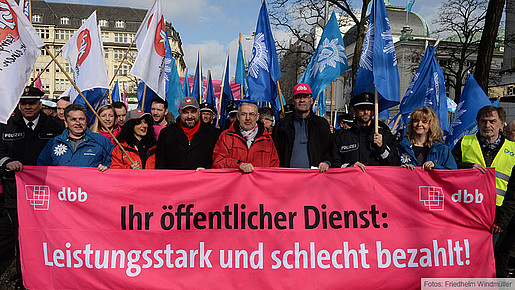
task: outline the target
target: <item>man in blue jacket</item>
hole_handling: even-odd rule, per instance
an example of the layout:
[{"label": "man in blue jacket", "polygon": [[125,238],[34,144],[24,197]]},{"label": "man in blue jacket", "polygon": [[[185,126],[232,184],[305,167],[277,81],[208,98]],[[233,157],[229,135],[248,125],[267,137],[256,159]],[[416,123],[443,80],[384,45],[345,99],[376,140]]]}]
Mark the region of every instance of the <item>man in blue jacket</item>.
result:
[{"label": "man in blue jacket", "polygon": [[114,147],[110,140],[100,134],[91,132],[87,127],[86,116],[86,110],[82,105],[76,104],[72,104],[65,108],[65,118],[66,130],[60,135],[50,140],[45,147],[39,156],[37,163],[38,166],[64,166],[87,167],[97,167],[100,171],[104,171],[110,166],[111,160],[111,154]]}]

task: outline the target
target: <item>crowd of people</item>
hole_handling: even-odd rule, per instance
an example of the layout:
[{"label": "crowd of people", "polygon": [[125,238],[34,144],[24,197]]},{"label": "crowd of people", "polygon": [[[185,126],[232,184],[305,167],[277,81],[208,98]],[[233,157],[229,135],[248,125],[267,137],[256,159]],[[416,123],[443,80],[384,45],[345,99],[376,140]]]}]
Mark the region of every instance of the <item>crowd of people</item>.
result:
[{"label": "crowd of people", "polygon": [[496,167],[497,204],[495,221],[491,228],[493,234],[497,273],[498,277],[506,277],[509,254],[515,239],[514,219],[515,207],[515,157],[503,152],[515,152],[515,120],[506,125],[506,113],[501,107],[485,106],[477,114],[479,133],[463,137],[451,151],[442,140],[443,133],[436,113],[429,106],[416,109],[411,113],[405,136],[394,136],[386,124],[379,122],[377,133],[374,127],[374,96],[367,93],[356,95],[351,100],[352,113],[339,117],[339,129],[332,128],[326,119],[312,112],[313,98],[309,85],[301,83],[294,87],[291,105],[285,106],[285,113],[278,119],[269,107],[258,108],[256,103],[243,101],[229,104],[226,110],[228,116],[223,131],[218,128],[216,120],[217,111],[213,105],[207,103],[199,104],[196,98],[186,97],[181,100],[177,119],[170,118],[167,101],[157,97],[152,100],[150,114],[139,109],[128,111],[123,103],[118,102],[100,107],[98,111],[99,118],[88,128],[87,111],[82,105],[72,104],[65,98],[58,100],[55,108],[43,110],[42,91],[32,87],[26,88],[15,112],[6,124],[0,124],[0,170],[3,188],[1,201],[0,260],[5,262],[0,267],[1,272],[14,257],[17,244],[17,224],[15,172],[23,170],[23,165],[97,167],[101,172],[110,169],[180,169],[201,170],[213,168],[235,168],[248,175],[258,167],[316,168],[321,174],[332,168],[358,167],[365,172],[367,166],[401,166],[411,170],[420,167],[424,170],[445,170],[475,168],[484,173],[487,167]]}]

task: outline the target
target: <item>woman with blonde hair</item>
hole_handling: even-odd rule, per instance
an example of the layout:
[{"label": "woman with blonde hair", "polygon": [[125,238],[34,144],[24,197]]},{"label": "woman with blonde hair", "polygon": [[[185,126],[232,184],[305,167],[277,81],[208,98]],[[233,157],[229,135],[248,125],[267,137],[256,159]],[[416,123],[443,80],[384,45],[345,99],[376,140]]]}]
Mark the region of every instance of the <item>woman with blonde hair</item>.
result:
[{"label": "woman with blonde hair", "polygon": [[402,141],[398,143],[398,149],[401,162],[401,166],[413,170],[415,166],[421,166],[424,170],[441,169],[457,169],[457,166],[449,147],[444,144],[442,140],[442,131],[440,127],[440,122],[434,110],[428,107],[421,107],[414,110],[410,115],[410,119],[408,123],[406,136]]},{"label": "woman with blonde hair", "polygon": [[[115,109],[110,105],[102,105],[98,110],[98,114],[104,123],[107,128],[111,130],[114,136],[117,137],[120,133],[120,128],[117,123],[117,117]],[[113,138],[106,128],[102,126],[102,125],[96,117],[94,124],[90,128],[92,132],[99,133],[106,137],[116,146]]]}]

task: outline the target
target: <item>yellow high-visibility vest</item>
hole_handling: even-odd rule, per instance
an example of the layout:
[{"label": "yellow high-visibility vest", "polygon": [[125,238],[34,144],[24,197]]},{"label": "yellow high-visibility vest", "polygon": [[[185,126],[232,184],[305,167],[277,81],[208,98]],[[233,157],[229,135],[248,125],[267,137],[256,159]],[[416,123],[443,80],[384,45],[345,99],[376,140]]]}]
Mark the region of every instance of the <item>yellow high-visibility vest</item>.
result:
[{"label": "yellow high-visibility vest", "polygon": [[[494,167],[496,172],[496,188],[497,194],[496,203],[497,207],[502,205],[513,166],[515,166],[515,142],[505,139],[504,143],[493,160],[491,167]],[[477,163],[486,167],[486,165],[479,142],[476,135],[467,135],[463,137],[461,145],[462,153],[462,161],[469,163]]]}]

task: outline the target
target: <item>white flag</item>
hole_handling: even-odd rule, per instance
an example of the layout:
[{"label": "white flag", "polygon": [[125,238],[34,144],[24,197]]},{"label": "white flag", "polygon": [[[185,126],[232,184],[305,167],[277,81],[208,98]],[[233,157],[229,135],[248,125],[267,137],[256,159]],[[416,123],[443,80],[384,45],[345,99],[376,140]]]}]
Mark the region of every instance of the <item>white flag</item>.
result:
[{"label": "white flag", "polygon": [[0,92],[0,122],[6,123],[17,104],[29,79],[35,62],[41,50],[44,46],[44,43],[38,35],[23,12],[14,0],[0,0]]},{"label": "white flag", "polygon": [[162,12],[160,0],[156,0],[151,10],[151,14],[143,22],[136,39],[136,44],[141,43],[141,47],[138,47],[139,53],[130,72],[132,75],[139,78],[162,99],[166,99],[166,82],[165,77],[166,73],[165,68],[166,39],[165,22]]},{"label": "white flag", "polygon": [[[81,92],[87,90],[98,88],[109,89],[109,82],[104,60],[104,55],[100,40],[98,28],[97,24],[96,11],[91,14],[91,15],[66,44],[62,50],[62,55],[70,64],[74,73],[73,80]],[[79,93],[74,87],[70,93],[70,102],[73,102]]]},{"label": "white flag", "polygon": [[28,0],[20,0],[19,2],[19,6],[23,12],[29,19],[30,22],[30,19],[29,13],[30,7],[29,9],[30,1]]},{"label": "white flag", "polygon": [[154,0],[152,5],[150,9],[148,10],[146,15],[135,36],[136,47],[139,52],[143,46],[143,42],[148,31],[149,26],[155,12],[157,6],[156,4],[157,0]]}]

